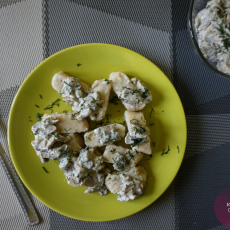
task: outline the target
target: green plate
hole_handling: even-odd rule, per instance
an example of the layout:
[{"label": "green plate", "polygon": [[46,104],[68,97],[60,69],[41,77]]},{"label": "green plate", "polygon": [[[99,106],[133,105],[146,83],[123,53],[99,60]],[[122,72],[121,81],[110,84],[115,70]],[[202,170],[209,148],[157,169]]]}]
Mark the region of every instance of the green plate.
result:
[{"label": "green plate", "polygon": [[[22,84],[15,98],[9,115],[8,132],[8,138],[11,157],[18,174],[25,185],[40,201],[55,211],[72,218],[88,221],[110,221],[131,215],[143,209],[155,201],[167,188],[173,180],[179,169],[185,152],[187,133],[185,115],[179,96],[171,83],[161,70],[144,57],[132,51],[122,47],[106,44],[86,44],[69,48],[59,52],[46,59],[32,71]],[[152,158],[146,155],[140,163],[148,172],[147,185],[142,196],[136,200],[128,202],[119,202],[116,195],[110,193],[102,197],[98,193],[84,194],[85,187],[72,187],[68,185],[62,171],[58,168],[59,160],[51,161],[42,165],[30,143],[34,138],[30,127],[36,123],[36,113],[51,112],[43,109],[60,97],[59,107],[54,105],[54,112],[71,111],[71,107],[63,102],[62,97],[51,87],[51,80],[54,74],[62,71],[79,78],[87,83],[91,84],[97,79],[108,78],[111,72],[122,71],[130,77],[136,77],[147,83],[153,93],[153,101],[145,107],[143,111],[151,132],[152,147],[153,151]],[[110,103],[107,111],[109,122],[123,123],[125,107],[119,101],[117,106]],[[169,146],[170,150],[167,154],[161,154],[167,150]],[[43,165],[49,173],[43,172]]]}]

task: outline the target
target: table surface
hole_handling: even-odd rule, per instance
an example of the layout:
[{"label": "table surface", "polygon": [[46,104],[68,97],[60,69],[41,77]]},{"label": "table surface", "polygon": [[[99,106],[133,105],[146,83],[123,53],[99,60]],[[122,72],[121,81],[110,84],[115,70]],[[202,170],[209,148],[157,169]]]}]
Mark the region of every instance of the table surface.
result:
[{"label": "table surface", "polygon": [[[152,61],[165,73],[174,85],[182,101],[186,115],[188,130],[188,141],[184,160],[177,176],[165,193],[155,202],[144,210],[132,216],[120,220],[102,223],[85,222],[71,219],[61,215],[51,210],[31,195],[43,223],[33,227],[33,229],[111,229],[155,229],[159,230],[176,229],[184,230],[195,229],[230,229],[221,224],[215,216],[214,203],[217,196],[222,190],[230,186],[229,150],[230,146],[230,81],[213,73],[203,65],[193,51],[189,42],[186,27],[186,23],[190,0],[158,0],[152,1],[146,0],[138,1],[121,0],[117,1],[87,0],[0,0],[0,6],[1,24],[0,28],[1,56],[0,66],[1,72],[0,97],[0,140],[8,156],[7,141],[7,122],[12,101],[21,84],[28,74],[43,60],[58,51],[71,46],[87,43],[107,43],[119,45],[138,52]],[[21,209],[1,166],[0,191],[0,217],[1,222],[0,229],[32,229],[26,223]]]}]

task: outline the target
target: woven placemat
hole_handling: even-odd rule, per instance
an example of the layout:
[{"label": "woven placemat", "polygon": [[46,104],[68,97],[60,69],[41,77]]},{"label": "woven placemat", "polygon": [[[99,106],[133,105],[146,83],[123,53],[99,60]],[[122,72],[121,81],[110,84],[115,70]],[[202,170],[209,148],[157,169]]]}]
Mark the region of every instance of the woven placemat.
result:
[{"label": "woven placemat", "polygon": [[[145,0],[140,1],[134,0],[113,1],[89,0],[0,0],[0,6],[1,24],[0,28],[1,56],[0,68],[1,72],[0,97],[0,140],[8,155],[6,135],[8,116],[13,99],[22,82],[31,71],[43,60],[58,51],[71,46],[86,43],[107,43],[119,45],[138,52],[152,61],[165,73],[174,85],[179,94],[186,112],[188,129],[188,142],[184,160],[176,178],[166,192],[155,202],[144,210],[132,216],[120,220],[102,223],[85,222],[71,219],[52,211],[31,195],[43,222],[32,229],[127,229],[155,229],[159,230],[176,229],[184,230],[195,229],[230,229],[221,225],[214,214],[214,201],[219,192],[225,188],[229,187],[230,175],[230,156],[229,152],[230,142],[230,81],[215,74],[205,67],[195,55],[189,43],[186,27],[187,16],[190,0],[157,0],[153,1]],[[31,229],[26,223],[20,207],[1,166],[0,165],[1,178],[0,197],[1,229]]]}]

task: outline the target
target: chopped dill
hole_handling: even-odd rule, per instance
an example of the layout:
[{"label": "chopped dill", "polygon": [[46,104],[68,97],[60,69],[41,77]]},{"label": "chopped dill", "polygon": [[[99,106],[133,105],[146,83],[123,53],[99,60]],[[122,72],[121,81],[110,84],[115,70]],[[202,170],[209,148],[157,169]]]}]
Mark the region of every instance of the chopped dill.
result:
[{"label": "chopped dill", "polygon": [[109,103],[116,105],[118,105],[118,103],[119,99],[116,95],[112,97],[109,101]]},{"label": "chopped dill", "polygon": [[59,104],[55,104],[59,101],[61,100],[59,99],[57,99],[57,100],[51,103],[51,105],[49,105],[45,108],[43,109],[46,110],[51,110],[51,114],[53,111],[53,107],[54,105],[58,105],[59,107]]},{"label": "chopped dill", "polygon": [[62,112],[67,114],[68,112],[69,111],[65,110]]},{"label": "chopped dill", "polygon": [[116,150],[116,148],[111,148],[113,149],[109,151],[113,154],[114,154]]},{"label": "chopped dill", "polygon": [[152,154],[148,155],[151,157],[148,159],[145,160],[151,160],[152,158]]},{"label": "chopped dill", "polygon": [[64,83],[70,87],[72,88],[72,86],[65,81],[62,83]]},{"label": "chopped dill", "polygon": [[[168,150],[167,151],[163,150],[163,153],[162,151],[161,156],[165,154],[169,154],[167,153],[171,150],[170,149],[168,145]],[[164,151],[165,151],[165,152],[164,153]]]},{"label": "chopped dill", "polygon": [[130,153],[130,150],[128,153],[130,159],[133,160],[134,160],[134,158],[133,154]]},{"label": "chopped dill", "polygon": [[71,120],[76,120],[78,119],[74,119],[74,118],[77,113],[73,113],[72,115],[71,113]]},{"label": "chopped dill", "polygon": [[118,179],[116,176],[115,178],[112,182]]},{"label": "chopped dill", "polygon": [[42,96],[43,95],[39,95],[41,99],[43,99]]},{"label": "chopped dill", "polygon": [[77,67],[81,66],[81,64],[79,63],[75,65],[77,65]]},{"label": "chopped dill", "polygon": [[30,120],[28,121],[32,122],[34,121]]},{"label": "chopped dill", "polygon": [[48,171],[44,168],[46,167],[42,167],[42,169],[46,172],[44,173],[48,173]]},{"label": "chopped dill", "polygon": [[109,120],[109,119],[112,115],[111,114],[107,114],[106,117],[107,120],[106,123],[111,123]]},{"label": "chopped dill", "polygon": [[106,83],[107,84],[112,83],[112,80],[104,79],[103,79]]},{"label": "chopped dill", "polygon": [[153,111],[154,112],[153,108],[152,107],[150,114],[150,119]]},{"label": "chopped dill", "polygon": [[68,130],[64,128],[65,131],[68,132],[69,132],[70,129],[73,129],[71,128],[68,129]]},{"label": "chopped dill", "polygon": [[144,92],[141,93],[141,97],[144,99],[148,97],[149,95],[149,89],[145,88]]},{"label": "chopped dill", "polygon": [[40,107],[38,105],[34,105],[38,108]]},{"label": "chopped dill", "polygon": [[36,114],[37,121],[41,121],[42,119],[43,114],[39,113]]},{"label": "chopped dill", "polygon": [[179,154],[180,151],[179,146],[177,146],[178,152]]}]

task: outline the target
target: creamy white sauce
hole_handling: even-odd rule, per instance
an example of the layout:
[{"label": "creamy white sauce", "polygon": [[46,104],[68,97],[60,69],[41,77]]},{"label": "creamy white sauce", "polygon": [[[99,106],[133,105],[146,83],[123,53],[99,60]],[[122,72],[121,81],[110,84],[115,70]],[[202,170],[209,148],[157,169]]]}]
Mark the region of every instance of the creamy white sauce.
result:
[{"label": "creamy white sauce", "polygon": [[213,62],[217,62],[217,68],[221,71],[227,74],[230,74],[230,14],[230,1],[224,0],[212,0],[207,3],[206,8],[200,11],[195,19],[195,26],[197,34],[198,42],[199,47],[204,56],[209,59]]},{"label": "creamy white sauce", "polygon": [[105,101],[101,100],[100,101],[100,97],[99,93],[95,93],[97,92],[93,93],[89,93],[85,98],[80,98],[76,101],[74,101],[73,108],[72,106],[73,111],[77,113],[77,119],[80,120],[84,119],[85,118],[90,116],[91,115],[100,108],[102,108],[101,104]]},{"label": "creamy white sauce", "polygon": [[125,201],[134,200],[138,198],[142,193],[142,191],[144,187],[144,182],[137,179],[138,178],[133,178],[124,174],[120,174],[120,178],[122,185],[121,189],[118,193],[117,192],[118,196],[117,200],[121,201]]},{"label": "creamy white sauce", "polygon": [[73,77],[69,77],[64,80],[63,81],[63,86],[61,92],[63,99],[68,104],[73,105],[74,101],[75,101],[79,98],[84,98],[87,94],[82,87],[78,78]]},{"label": "creamy white sauce", "polygon": [[115,172],[111,174],[108,174],[105,181],[106,187],[113,193],[118,195],[117,200],[122,201],[136,200],[143,192],[144,186],[145,188],[147,178],[147,174],[145,170],[143,168],[139,167],[132,167],[120,172]]},{"label": "creamy white sauce", "polygon": [[98,192],[102,195],[107,195],[107,190],[104,184],[105,176],[109,171],[105,167],[102,157],[99,152],[92,148],[90,149],[86,148],[81,150],[78,157],[72,157],[65,156],[60,159],[60,166],[59,164],[60,169],[64,170],[64,174],[66,177],[68,184],[75,187],[84,186],[89,188],[84,193]]},{"label": "creamy white sauce", "polygon": [[110,74],[110,78],[109,78],[113,83],[113,89],[114,91],[127,109],[127,110],[132,111],[138,111],[144,108],[146,104],[152,101],[152,95],[150,90],[145,83],[136,78],[129,79],[124,73],[120,72],[114,72]]},{"label": "creamy white sauce", "polygon": [[[53,125],[59,121],[51,117],[47,117],[43,119],[41,120],[43,121],[38,122],[33,126],[32,127],[32,131],[35,137],[35,140],[31,142],[31,143],[38,155],[42,162],[46,162],[50,159],[56,159],[60,156],[61,152],[60,153],[61,146],[60,148],[61,143],[65,143],[69,141],[71,139],[67,136],[61,135],[57,132],[57,127]],[[56,141],[57,142],[58,142],[57,146],[55,146]],[[67,146],[69,145],[65,145],[63,146]]]},{"label": "creamy white sauce", "polygon": [[[147,127],[143,112],[139,111],[140,112],[126,111],[125,112],[125,118],[128,129],[128,132],[125,138],[125,142],[126,144],[130,144],[133,150],[136,149],[144,153],[151,154],[150,139],[150,129]],[[144,144],[150,148],[146,148],[147,151],[139,150],[137,149],[142,146],[143,148],[142,144]]]},{"label": "creamy white sauce", "polygon": [[124,126],[120,124],[113,124],[111,125],[103,126],[99,128],[92,130],[94,131],[87,132],[84,134],[84,138],[86,146],[91,147],[99,147],[113,143],[113,142],[121,140],[125,135],[125,126]]}]

